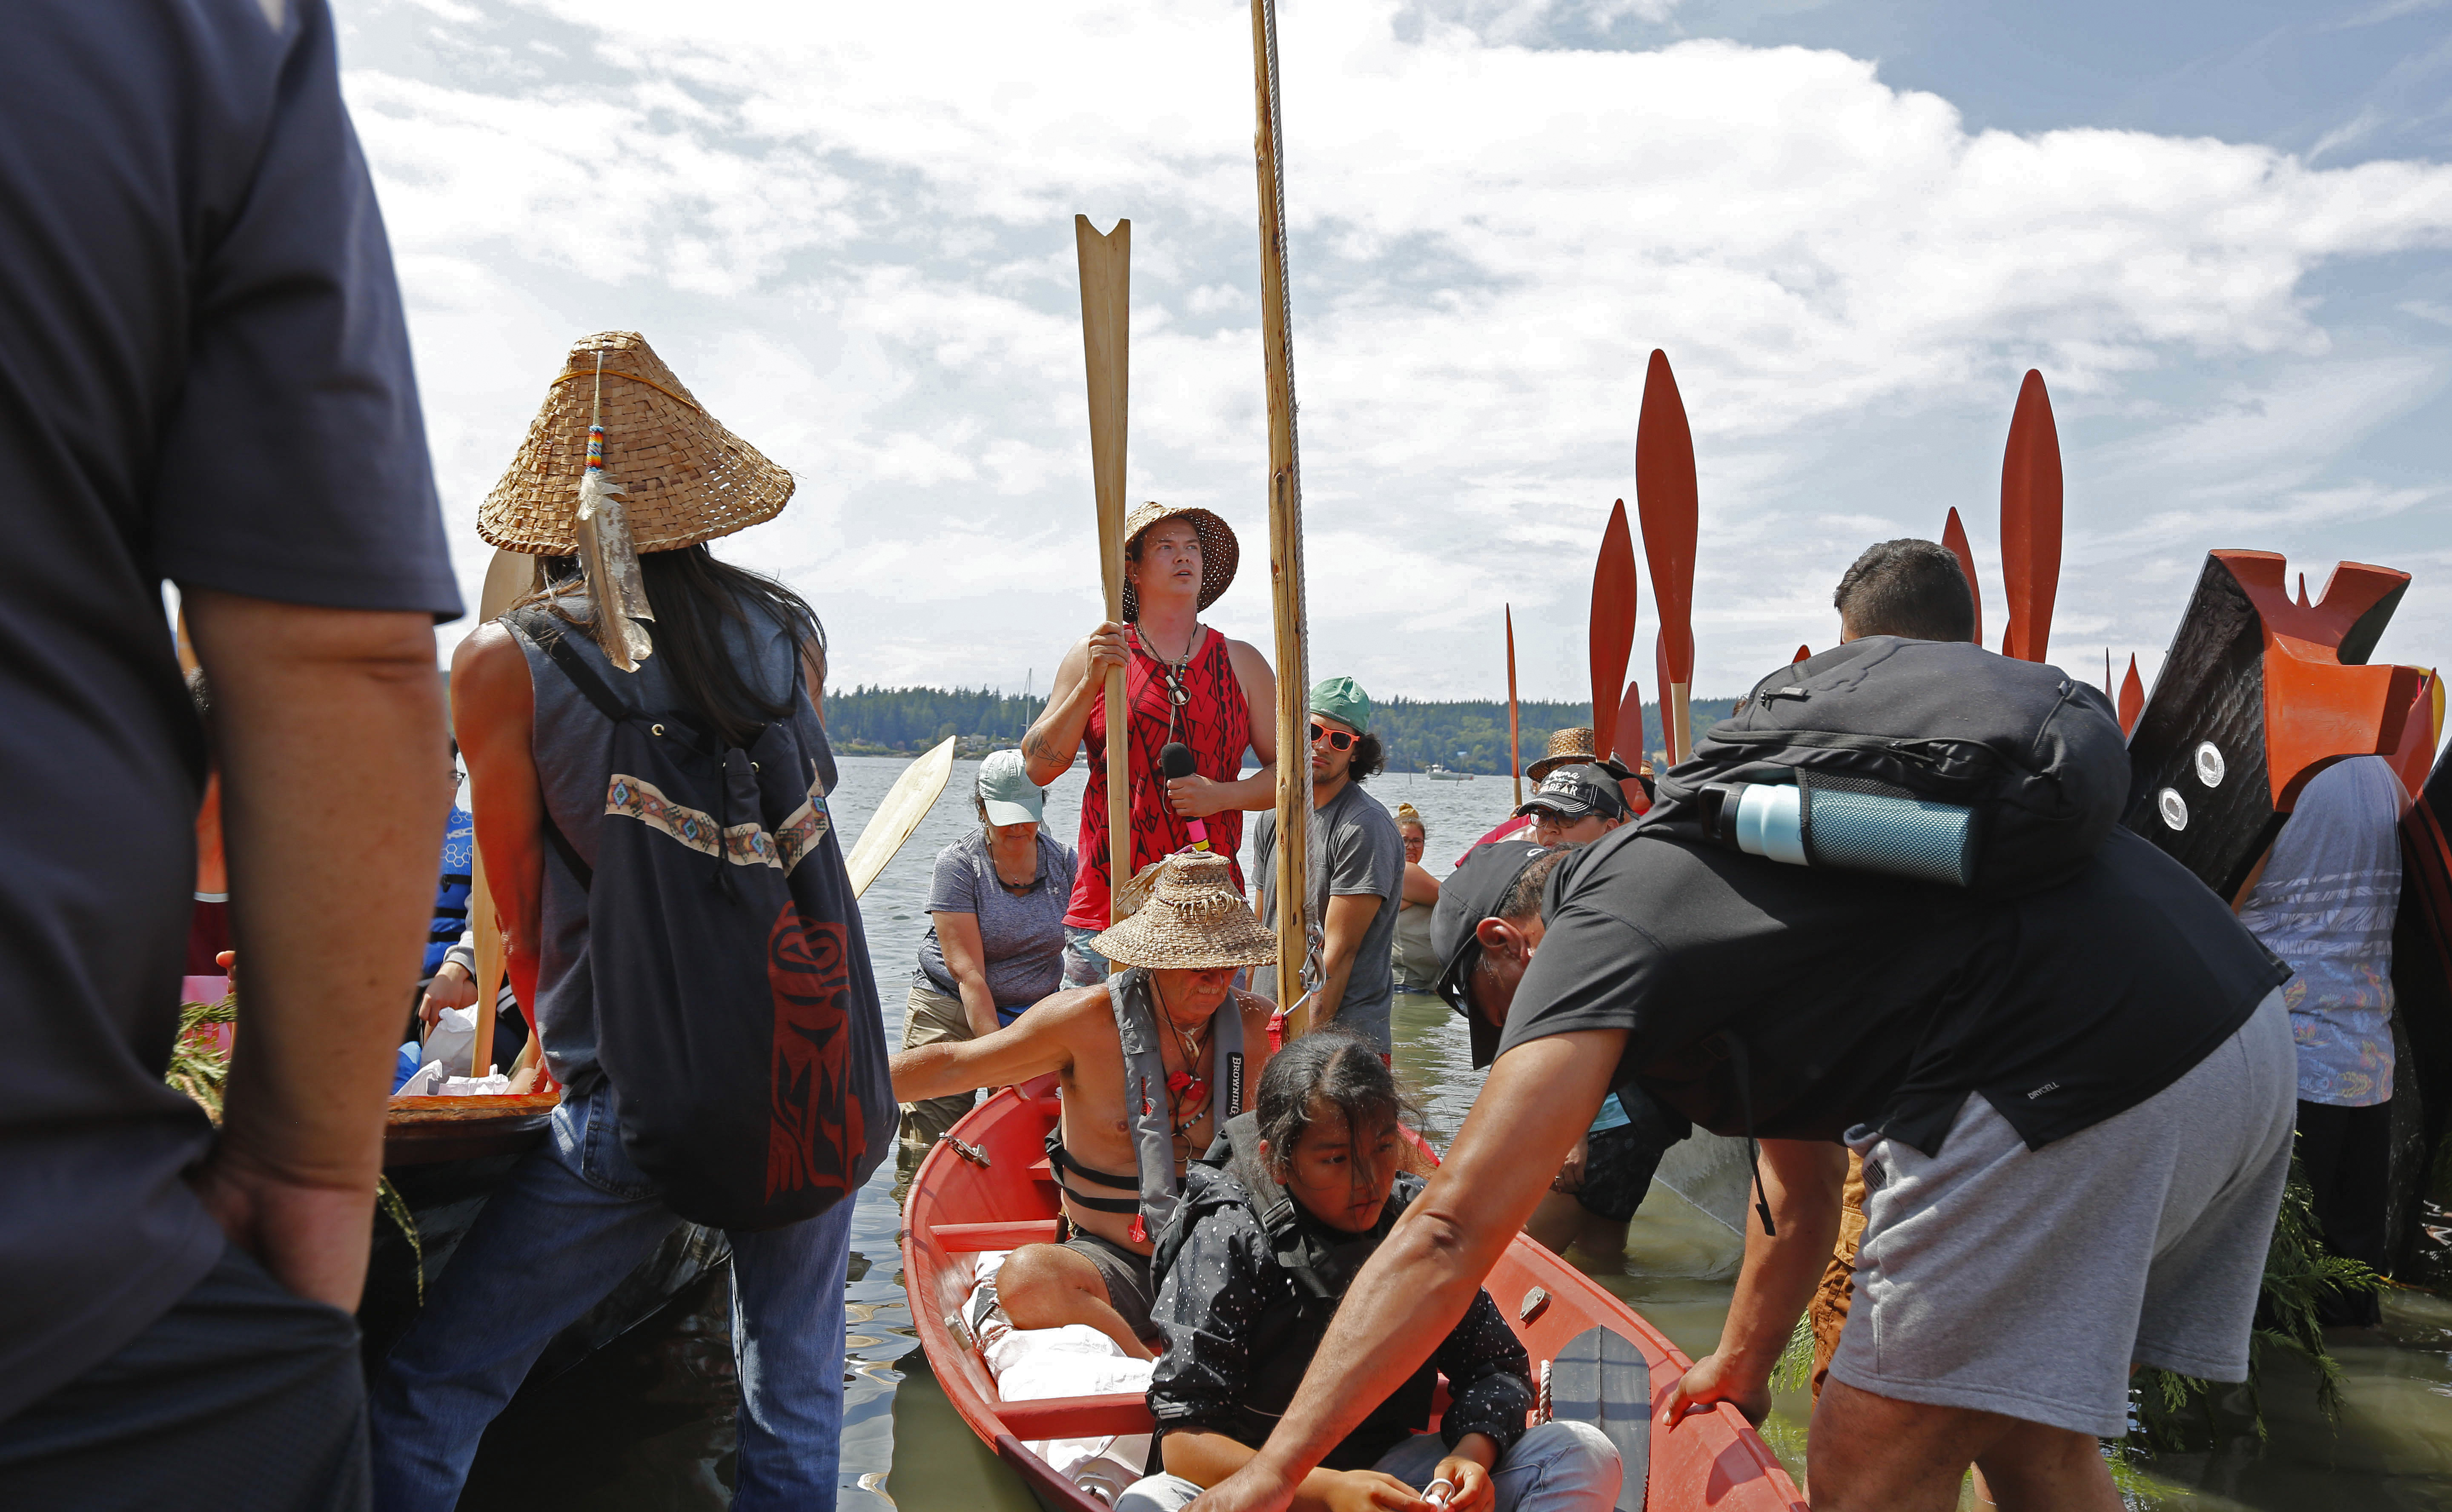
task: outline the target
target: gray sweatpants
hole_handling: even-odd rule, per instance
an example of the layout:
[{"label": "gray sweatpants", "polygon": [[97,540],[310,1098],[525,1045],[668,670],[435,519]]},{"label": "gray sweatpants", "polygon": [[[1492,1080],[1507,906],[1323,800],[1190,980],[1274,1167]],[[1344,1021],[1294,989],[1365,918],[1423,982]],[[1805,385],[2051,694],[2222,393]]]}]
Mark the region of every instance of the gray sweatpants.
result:
[{"label": "gray sweatpants", "polygon": [[2116,1116],[2034,1151],[1981,1095],[1970,1095],[1935,1157],[1886,1137],[1850,1137],[1866,1167],[1866,1228],[1857,1263],[1856,1298],[1829,1374],[1851,1386],[1901,1401],[1985,1410],[2110,1439],[2125,1434],[2131,1362],[2216,1381],[2245,1380],[2250,1328],[2292,1144],[2297,1054],[2278,991],[2228,1039],[2164,1091]]}]

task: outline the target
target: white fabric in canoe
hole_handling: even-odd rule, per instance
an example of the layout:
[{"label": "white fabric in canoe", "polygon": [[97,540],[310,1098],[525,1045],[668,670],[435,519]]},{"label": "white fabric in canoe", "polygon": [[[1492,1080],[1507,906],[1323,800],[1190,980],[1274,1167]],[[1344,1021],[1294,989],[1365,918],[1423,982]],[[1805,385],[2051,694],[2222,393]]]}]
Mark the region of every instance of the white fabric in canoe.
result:
[{"label": "white fabric in canoe", "polygon": [[[979,1254],[974,1288],[964,1307],[964,1318],[974,1320],[981,1358],[997,1383],[999,1398],[1011,1402],[1120,1393],[1145,1394],[1156,1362],[1131,1359],[1107,1336],[1082,1324],[1049,1329],[1017,1330],[999,1307],[981,1306],[993,1298],[991,1287],[1007,1251]],[[1077,1483],[1110,1480],[1121,1472],[1118,1487],[1139,1478],[1152,1445],[1150,1434],[1029,1442],[1023,1446]]]}]

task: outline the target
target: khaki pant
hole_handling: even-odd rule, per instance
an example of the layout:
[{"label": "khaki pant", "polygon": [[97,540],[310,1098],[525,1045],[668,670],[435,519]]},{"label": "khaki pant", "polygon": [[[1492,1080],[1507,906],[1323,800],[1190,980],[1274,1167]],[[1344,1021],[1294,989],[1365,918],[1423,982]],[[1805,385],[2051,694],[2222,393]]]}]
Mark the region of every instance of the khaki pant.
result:
[{"label": "khaki pant", "polygon": [[[916,979],[909,991],[901,1049],[905,1051],[947,1041],[965,1041],[975,1038],[959,998],[937,991],[923,979]],[[932,1145],[975,1107],[976,1091],[900,1105],[900,1131],[902,1142],[922,1148]]]},{"label": "khaki pant", "polygon": [[1862,1156],[1850,1150],[1844,1192],[1843,1213],[1833,1255],[1809,1304],[1808,1315],[1815,1341],[1809,1386],[1817,1401],[1844,1330],[1852,1298],[1855,1263],[1866,1224],[1864,1209],[1866,1191]]}]

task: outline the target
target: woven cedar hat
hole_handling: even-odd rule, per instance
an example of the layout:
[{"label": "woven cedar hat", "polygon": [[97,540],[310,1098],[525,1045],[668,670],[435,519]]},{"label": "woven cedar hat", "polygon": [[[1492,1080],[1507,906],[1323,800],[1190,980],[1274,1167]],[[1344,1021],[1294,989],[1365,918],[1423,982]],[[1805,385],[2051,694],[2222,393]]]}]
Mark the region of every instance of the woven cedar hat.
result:
[{"label": "woven cedar hat", "polygon": [[[1190,520],[1198,534],[1203,555],[1202,583],[1196,607],[1205,610],[1229,588],[1239,565],[1239,542],[1231,528],[1214,512],[1194,506],[1166,506],[1151,501],[1136,508],[1125,522],[1124,535],[1128,551],[1141,534],[1164,520],[1179,518]],[[1127,621],[1137,621],[1137,595],[1128,569],[1122,590],[1123,616]]]},{"label": "woven cedar hat", "polygon": [[[1277,957],[1275,933],[1260,924],[1233,883],[1228,858],[1221,855],[1186,853],[1163,857],[1133,879],[1153,878],[1155,884],[1139,907],[1093,939],[1092,949],[1118,964],[1163,970],[1211,970],[1269,964]],[[1119,904],[1130,894],[1119,888]]]},{"label": "woven cedar hat", "polygon": [[575,552],[577,494],[596,403],[598,354],[603,353],[602,421],[606,432],[605,471],[623,490],[629,534],[638,553],[678,549],[739,531],[778,515],[795,490],[794,478],[712,418],[638,333],[615,331],[593,334],[575,343],[510,467],[481,506],[476,526],[483,540],[499,548],[549,557]]},{"label": "woven cedar hat", "polygon": [[1538,784],[1552,772],[1562,766],[1593,762],[1596,758],[1593,729],[1590,727],[1572,727],[1553,731],[1548,738],[1545,757],[1527,766],[1524,776],[1529,780]]}]

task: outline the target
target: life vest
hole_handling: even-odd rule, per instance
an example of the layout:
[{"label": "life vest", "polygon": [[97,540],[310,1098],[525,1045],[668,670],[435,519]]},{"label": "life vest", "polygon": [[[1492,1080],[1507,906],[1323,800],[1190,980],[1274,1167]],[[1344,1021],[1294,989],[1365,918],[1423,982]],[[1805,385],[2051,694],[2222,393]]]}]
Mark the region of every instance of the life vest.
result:
[{"label": "life vest", "polygon": [[[1125,1069],[1124,1098],[1136,1152],[1137,1175],[1124,1176],[1081,1166],[1061,1145],[1061,1123],[1048,1134],[1046,1147],[1058,1183],[1066,1199],[1094,1211],[1136,1215],[1131,1236],[1136,1243],[1165,1227],[1176,1210],[1179,1191],[1174,1151],[1176,1135],[1159,1025],[1145,968],[1131,968],[1109,977],[1107,986]],[[1216,1109],[1220,1125],[1244,1111],[1247,1101],[1242,1011],[1237,996],[1231,992],[1211,1019],[1213,1085],[1205,1097],[1189,1099],[1194,1109]],[[1111,1188],[1137,1189],[1137,1199],[1094,1197],[1078,1192],[1062,1180],[1066,1171]]]},{"label": "life vest", "polygon": [[[1393,1228],[1418,1187],[1400,1178],[1373,1228],[1361,1234],[1340,1235],[1306,1216],[1262,1158],[1256,1112],[1229,1119],[1209,1152],[1187,1171],[1182,1198],[1158,1238],[1152,1258],[1152,1289],[1162,1284],[1201,1216],[1236,1204],[1253,1211],[1278,1267],[1292,1282],[1292,1294],[1267,1302],[1253,1325],[1245,1354],[1255,1365],[1237,1413],[1245,1420],[1231,1436],[1250,1444],[1262,1443],[1295,1394],[1348,1286]],[[1374,1408],[1321,1463],[1334,1469],[1367,1468],[1390,1446],[1427,1426],[1435,1381],[1435,1366],[1429,1360]]]}]

